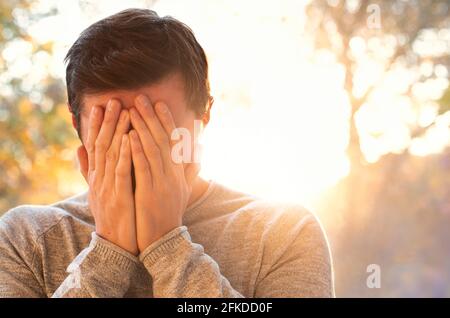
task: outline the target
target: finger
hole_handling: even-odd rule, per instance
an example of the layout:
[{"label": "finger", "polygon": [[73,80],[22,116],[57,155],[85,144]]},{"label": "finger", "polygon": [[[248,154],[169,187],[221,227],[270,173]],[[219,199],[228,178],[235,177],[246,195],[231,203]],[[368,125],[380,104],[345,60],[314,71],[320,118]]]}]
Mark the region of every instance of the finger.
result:
[{"label": "finger", "polygon": [[198,162],[194,162],[189,164],[188,164],[187,168],[186,166],[185,175],[186,183],[190,186],[192,186],[193,183],[197,177],[201,169],[201,164]]},{"label": "finger", "polygon": [[104,182],[107,184],[114,184],[115,169],[118,163],[120,150],[121,150],[122,139],[123,135],[127,133],[130,125],[130,120],[128,110],[124,109],[120,112],[120,114],[118,121],[111,144],[106,154],[106,160]]},{"label": "finger", "polygon": [[93,106],[91,110],[89,118],[88,133],[86,143],[86,148],[88,155],[88,161],[89,165],[88,167],[88,171],[95,171],[95,142],[97,138],[102,124],[103,118],[103,110],[98,106]]},{"label": "finger", "polygon": [[86,149],[83,145],[82,145],[77,148],[77,155],[80,167],[80,171],[82,174],[85,180],[89,183],[88,178],[88,168],[89,170],[88,155]]},{"label": "finger", "polygon": [[171,113],[166,104],[165,104],[161,102],[157,102],[155,105],[155,110],[158,117],[167,135],[171,140],[170,136],[171,137],[173,132],[176,128],[176,126]]},{"label": "finger", "polygon": [[[171,152],[177,142],[177,138],[181,137],[180,136],[180,132],[178,132],[174,121],[171,113],[166,104],[161,102],[157,102],[155,106],[155,110],[158,117],[166,133],[169,137],[169,141]],[[171,160],[174,164],[178,164],[181,167],[182,162],[177,162],[171,156]]]},{"label": "finger", "polygon": [[164,168],[160,150],[153,138],[143,119],[139,113],[135,108],[131,108],[130,111],[131,122],[134,128],[139,136],[146,158],[148,161],[153,178],[161,178],[164,174]]},{"label": "finger", "polygon": [[136,107],[151,133],[157,145],[161,152],[164,163],[169,163],[170,155],[170,135],[167,134],[155,112],[151,103],[149,99],[144,95],[139,95],[136,99]]},{"label": "finger", "polygon": [[138,134],[135,130],[131,130],[129,134],[131,147],[132,159],[134,165],[136,182],[136,187],[147,187],[145,186],[152,187],[152,177],[149,165],[147,160]]},{"label": "finger", "polygon": [[108,102],[104,116],[104,119],[99,133],[96,141],[95,142],[95,170],[99,180],[103,180],[105,166],[105,162],[106,152],[109,149],[116,126],[120,111],[121,106],[119,102],[113,99]]},{"label": "finger", "polygon": [[125,134],[120,137],[121,141],[120,142],[119,158],[117,164],[115,167],[115,182],[114,180],[115,185],[116,193],[120,193],[121,191],[132,192],[131,166],[131,151],[129,138],[127,134]]}]

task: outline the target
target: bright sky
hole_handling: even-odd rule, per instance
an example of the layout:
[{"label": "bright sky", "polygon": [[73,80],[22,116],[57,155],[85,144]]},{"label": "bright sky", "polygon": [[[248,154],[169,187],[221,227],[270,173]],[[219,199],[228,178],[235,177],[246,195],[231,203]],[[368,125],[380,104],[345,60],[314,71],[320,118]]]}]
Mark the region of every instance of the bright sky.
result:
[{"label": "bright sky", "polygon": [[[343,88],[343,70],[328,52],[313,53],[308,37],[302,33],[304,20],[302,1],[283,1],[193,0],[158,0],[153,7],[160,15],[172,15],[190,26],[208,55],[212,90],[215,100],[212,119],[204,137],[205,149],[202,174],[237,189],[276,199],[301,202],[306,205],[312,204],[326,188],[334,184],[348,172],[348,163],[345,153],[347,139],[349,108],[347,98]],[[435,104],[422,107],[419,114],[409,104],[409,100],[398,96],[404,85],[415,75],[400,69],[392,74],[381,93],[374,96],[371,104],[360,111],[357,118],[362,134],[363,149],[368,160],[375,161],[386,152],[403,150],[408,146],[413,154],[422,155],[441,151],[450,141],[448,127],[450,116],[442,116],[437,127],[422,140],[411,144],[408,125],[418,119],[424,126],[437,115]],[[56,3],[59,11],[57,16],[43,20],[32,28],[33,35],[42,42],[55,41],[55,56],[51,61],[43,62],[41,68],[25,61],[18,63],[17,72],[27,74],[32,67],[36,77],[46,71],[45,62],[55,76],[64,76],[63,58],[67,50],[81,31],[94,21],[125,8],[147,6],[151,1],[132,1],[106,0],[86,1],[68,0],[62,1],[42,0],[36,10]],[[448,84],[448,74],[443,74],[441,81],[417,88],[415,93],[427,100],[436,95]],[[378,80],[379,67],[369,60],[361,68],[359,83],[362,89],[365,83]],[[364,44],[355,40],[351,45],[356,54],[363,54]],[[15,56],[28,48],[19,45],[5,54]]]}]

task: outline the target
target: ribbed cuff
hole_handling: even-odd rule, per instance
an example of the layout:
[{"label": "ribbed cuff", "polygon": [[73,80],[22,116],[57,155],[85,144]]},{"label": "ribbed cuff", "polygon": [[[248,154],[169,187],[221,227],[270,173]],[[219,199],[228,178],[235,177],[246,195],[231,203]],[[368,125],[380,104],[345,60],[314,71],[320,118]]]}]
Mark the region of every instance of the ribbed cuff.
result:
[{"label": "ribbed cuff", "polygon": [[102,238],[94,232],[92,234],[92,239],[90,245],[92,249],[91,252],[98,256],[102,260],[108,263],[111,263],[118,266],[121,270],[129,270],[140,263],[139,258],[118,246]]},{"label": "ribbed cuff", "polygon": [[140,254],[139,259],[143,262],[146,267],[150,267],[154,265],[160,258],[164,256],[174,252],[179,246],[183,241],[191,242],[191,238],[187,230],[187,226],[181,226],[174,229],[153,243],[149,246]]}]

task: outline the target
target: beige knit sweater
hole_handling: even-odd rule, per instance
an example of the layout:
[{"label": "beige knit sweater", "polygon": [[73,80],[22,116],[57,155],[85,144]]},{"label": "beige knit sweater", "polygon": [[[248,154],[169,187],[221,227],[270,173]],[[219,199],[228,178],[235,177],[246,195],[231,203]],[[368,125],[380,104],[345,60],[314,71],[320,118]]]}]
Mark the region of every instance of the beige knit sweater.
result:
[{"label": "beige knit sweater", "polygon": [[48,206],[24,205],[8,211],[0,220],[0,297],[327,297],[334,296],[332,267],[329,249],[325,235],[317,219],[309,212],[297,205],[272,203],[235,191],[212,181],[205,194],[187,209],[183,219],[183,226],[175,229],[151,245],[138,258],[94,234],[94,221],[87,204],[87,192],[75,196]]}]

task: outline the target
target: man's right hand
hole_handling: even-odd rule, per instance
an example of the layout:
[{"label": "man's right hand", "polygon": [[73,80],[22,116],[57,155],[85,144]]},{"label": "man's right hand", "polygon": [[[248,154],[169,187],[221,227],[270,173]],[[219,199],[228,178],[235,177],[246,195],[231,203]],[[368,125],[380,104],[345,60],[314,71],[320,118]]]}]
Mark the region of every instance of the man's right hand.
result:
[{"label": "man's right hand", "polygon": [[95,230],[98,235],[135,255],[139,253],[136,240],[136,232],[134,198],[132,187],[131,166],[131,152],[128,132],[130,121],[128,110],[122,108],[118,100],[109,100],[104,113],[100,106],[94,106],[91,110],[86,144],[88,167],[83,169],[82,161],[86,154],[82,145],[78,150],[78,155],[82,168],[82,172],[89,185],[89,192],[88,196],[89,206],[95,220]]}]

